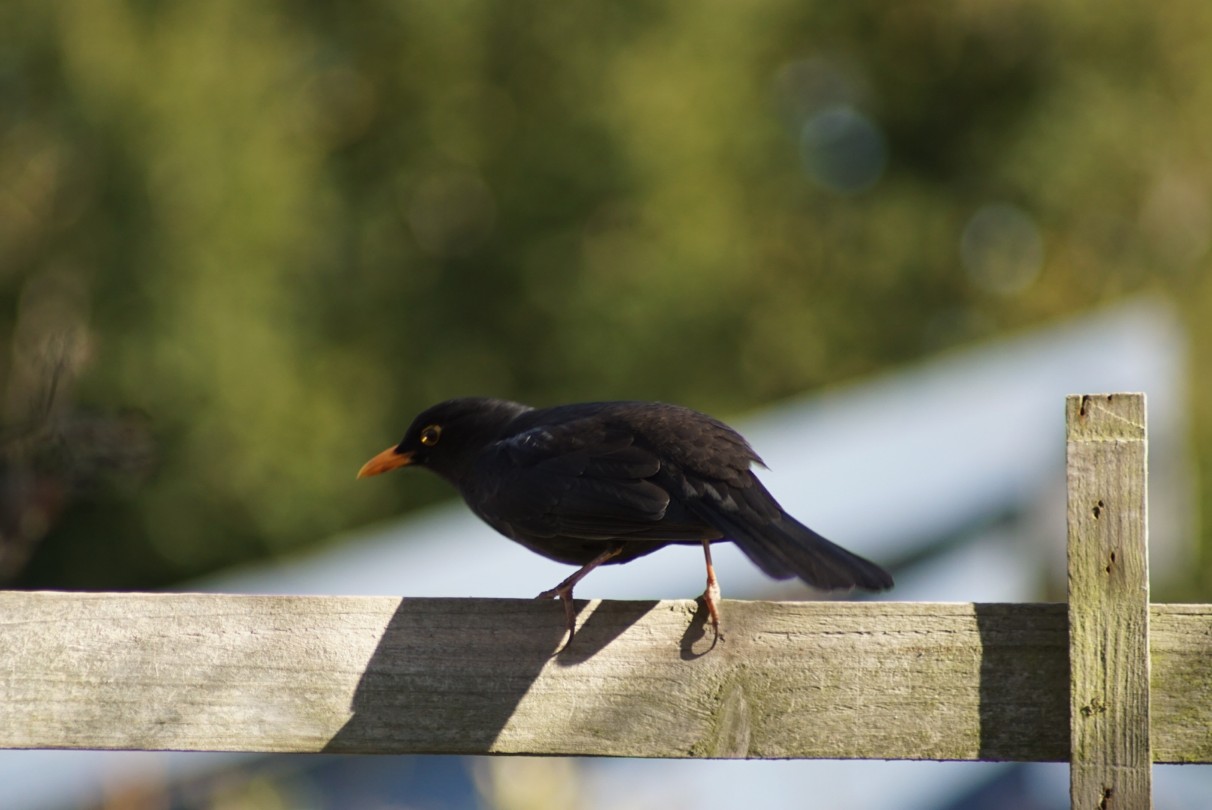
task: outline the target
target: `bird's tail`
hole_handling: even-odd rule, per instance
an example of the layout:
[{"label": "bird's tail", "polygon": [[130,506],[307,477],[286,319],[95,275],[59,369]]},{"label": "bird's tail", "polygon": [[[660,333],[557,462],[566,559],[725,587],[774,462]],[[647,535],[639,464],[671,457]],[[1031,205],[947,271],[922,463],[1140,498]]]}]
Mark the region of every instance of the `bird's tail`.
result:
[{"label": "bird's tail", "polygon": [[768,575],[778,579],[798,577],[810,585],[825,590],[851,589],[857,587],[876,591],[891,588],[894,580],[889,573],[871,561],[850,552],[813,531],[785,513],[767,522],[751,523],[717,511],[712,521],[728,538],[733,540],[748,557]]}]

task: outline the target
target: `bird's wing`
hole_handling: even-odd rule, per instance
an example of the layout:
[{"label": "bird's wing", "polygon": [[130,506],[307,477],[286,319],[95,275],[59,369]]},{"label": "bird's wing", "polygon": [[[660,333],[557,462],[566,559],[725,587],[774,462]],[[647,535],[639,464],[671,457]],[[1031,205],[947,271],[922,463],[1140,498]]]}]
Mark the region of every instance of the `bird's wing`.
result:
[{"label": "bird's wing", "polygon": [[661,540],[695,539],[712,535],[711,530],[671,501],[670,491],[652,480],[663,466],[657,452],[636,444],[634,434],[620,426],[594,421],[579,420],[532,429],[496,443],[482,456],[479,480],[493,482],[477,499],[481,516],[507,534],[535,537],[563,537],[590,540]]}]

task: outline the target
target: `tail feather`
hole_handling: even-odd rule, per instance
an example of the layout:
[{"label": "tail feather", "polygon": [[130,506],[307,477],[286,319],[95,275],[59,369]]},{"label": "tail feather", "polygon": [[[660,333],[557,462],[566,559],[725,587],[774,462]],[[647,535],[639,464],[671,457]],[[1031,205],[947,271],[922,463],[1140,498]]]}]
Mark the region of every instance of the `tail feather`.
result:
[{"label": "tail feather", "polygon": [[878,565],[839,546],[785,514],[768,523],[752,524],[738,516],[715,512],[712,522],[748,556],[764,573],[777,579],[796,577],[815,587],[827,590],[851,589],[857,587],[877,591],[893,587],[892,576]]}]

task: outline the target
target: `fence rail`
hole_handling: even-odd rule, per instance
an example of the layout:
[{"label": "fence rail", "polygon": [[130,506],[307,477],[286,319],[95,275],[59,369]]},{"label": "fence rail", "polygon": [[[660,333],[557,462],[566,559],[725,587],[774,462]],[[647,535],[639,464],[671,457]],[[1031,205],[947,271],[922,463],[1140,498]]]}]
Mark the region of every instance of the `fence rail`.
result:
[{"label": "fence rail", "polygon": [[728,637],[713,648],[694,601],[581,602],[576,644],[557,655],[564,625],[558,604],[525,600],[0,592],[0,747],[295,752],[568,754],[610,756],[1070,761],[1074,806],[1148,807],[1151,762],[1212,763],[1212,605],[1149,605],[1146,563],[1143,395],[1072,397],[1068,402],[1070,595],[1069,604],[839,603],[723,602]]}]

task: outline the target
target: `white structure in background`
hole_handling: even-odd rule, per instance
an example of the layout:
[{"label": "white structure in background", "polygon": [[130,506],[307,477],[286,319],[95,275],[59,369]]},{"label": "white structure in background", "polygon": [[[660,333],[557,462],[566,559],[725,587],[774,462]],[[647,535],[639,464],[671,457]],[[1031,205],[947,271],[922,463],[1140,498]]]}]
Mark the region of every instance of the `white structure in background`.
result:
[{"label": "white structure in background", "polygon": [[[1064,396],[1071,393],[1142,391],[1148,393],[1151,564],[1155,584],[1191,558],[1193,486],[1185,420],[1185,343],[1173,311],[1160,301],[1146,298],[1061,325],[955,352],[879,377],[785,403],[738,423],[770,468],[762,477],[776,497],[807,524],[866,557],[898,567],[898,587],[883,599],[940,601],[1033,601],[1043,593],[1064,594]],[[568,570],[499,537],[453,503],[409,520],[351,535],[309,559],[233,573],[201,584],[204,590],[274,593],[529,597],[561,580]],[[811,797],[814,806],[837,808],[885,807],[890,794],[902,810],[943,806],[1010,766],[966,763],[776,762],[750,763],[586,760],[583,767],[590,806],[732,808],[742,803],[785,807]],[[0,753],[0,788],[7,810],[68,807],[98,795],[98,788],[151,769],[161,774],[195,774],[233,760],[229,755],[41,751]],[[578,589],[582,598],[693,598],[702,588],[701,550],[671,547],[630,564],[597,570]],[[729,544],[714,555],[726,598],[808,597],[807,586],[771,582]],[[1160,769],[1155,782],[1158,805],[1195,806],[1182,800],[1192,780],[1203,797],[1212,785],[1204,769]],[[1040,795],[1066,797],[1064,766],[1030,766]]]}]

